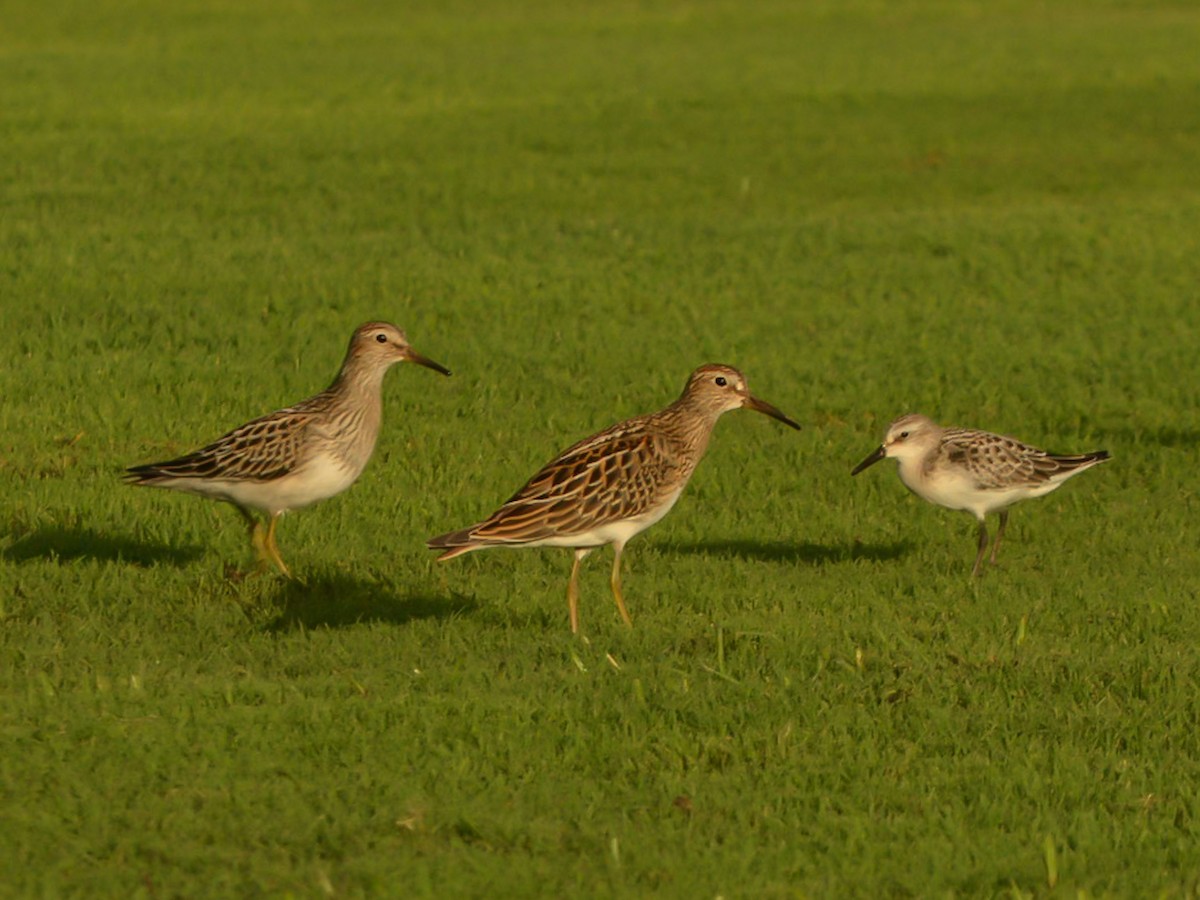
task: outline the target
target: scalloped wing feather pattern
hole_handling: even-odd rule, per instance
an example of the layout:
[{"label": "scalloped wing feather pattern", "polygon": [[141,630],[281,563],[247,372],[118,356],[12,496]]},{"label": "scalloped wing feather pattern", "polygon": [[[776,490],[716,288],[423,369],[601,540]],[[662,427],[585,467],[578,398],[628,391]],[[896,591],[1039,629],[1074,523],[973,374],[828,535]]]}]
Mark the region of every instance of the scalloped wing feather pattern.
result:
[{"label": "scalloped wing feather pattern", "polygon": [[1019,486],[1038,487],[1071,475],[1081,468],[1099,461],[1108,455],[1094,454],[1060,455],[1050,453],[1007,436],[965,429],[948,429],[943,438],[942,455],[951,463],[964,465],[975,480],[978,490],[1003,490]]},{"label": "scalloped wing feather pattern", "polygon": [[488,519],[468,530],[471,540],[501,543],[524,543],[553,537],[587,532],[606,524],[639,516],[661,501],[679,481],[678,464],[663,433],[646,428],[649,416],[620,424],[576,444],[538,472]]},{"label": "scalloped wing feather pattern", "polygon": [[128,479],[148,485],[159,479],[192,478],[268,481],[283,477],[293,470],[300,457],[299,451],[306,429],[323,408],[324,394],[299,404],[253,420],[231,431],[204,447],[176,459],[130,468]]}]

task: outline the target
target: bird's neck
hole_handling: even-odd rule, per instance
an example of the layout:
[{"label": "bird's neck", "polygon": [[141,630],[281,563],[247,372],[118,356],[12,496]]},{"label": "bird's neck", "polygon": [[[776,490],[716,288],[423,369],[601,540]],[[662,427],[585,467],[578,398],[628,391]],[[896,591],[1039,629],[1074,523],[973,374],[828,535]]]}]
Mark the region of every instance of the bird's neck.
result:
[{"label": "bird's neck", "polygon": [[388,367],[369,363],[351,353],[346,358],[330,390],[337,393],[353,396],[362,401],[373,397],[377,402],[381,394],[382,383]]},{"label": "bird's neck", "polygon": [[678,438],[695,451],[696,462],[704,455],[716,423],[724,411],[701,403],[686,394],[669,407],[663,413],[669,420],[675,423]]},{"label": "bird's neck", "polygon": [[363,422],[371,430],[376,430],[381,420],[382,412],[382,382],[387,370],[386,366],[368,365],[353,356],[348,356],[335,380],[326,393],[336,396],[340,401],[360,410]]}]

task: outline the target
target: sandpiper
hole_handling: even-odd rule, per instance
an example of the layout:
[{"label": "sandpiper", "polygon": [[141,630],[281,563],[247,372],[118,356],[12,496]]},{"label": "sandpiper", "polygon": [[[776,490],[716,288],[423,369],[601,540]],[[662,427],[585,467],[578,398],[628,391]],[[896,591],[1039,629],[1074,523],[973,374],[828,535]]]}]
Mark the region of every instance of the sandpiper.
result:
[{"label": "sandpiper", "polygon": [[[388,322],[370,322],[357,327],[338,375],[326,390],[297,404],[246,423],[196,451],[170,461],[129,467],[124,478],[128,483],[168,488],[202,495],[232,503],[245,517],[260,566],[273,562],[286,577],[291,577],[274,540],[277,521],[284,512],[303,507],[345,491],[359,477],[373,452],[379,432],[382,413],[381,385],[386,371],[397,362],[413,362],[449,376],[450,370],[412,350],[403,331]],[[260,510],[269,516],[265,529],[251,510]]]},{"label": "sandpiper", "polygon": [[742,374],[730,366],[710,364],[693,371],[680,398],[661,411],[627,420],[578,442],[546,465],[485,521],[428,540],[429,548],[444,551],[438,560],[447,560],[470,551],[495,546],[548,546],[574,549],[574,561],[568,585],[569,620],[572,633],[578,633],[578,573],[581,560],[594,548],[612,543],[615,552],[610,583],[620,616],[627,625],[632,625],[621,591],[620,562],[623,548],[630,539],[663,518],[675,504],[705,452],[716,421],[726,411],[744,407],[757,410],[799,430],[800,426],[772,405],[751,395]]},{"label": "sandpiper", "polygon": [[1070,455],[1050,454],[1013,438],[984,431],[950,427],[944,429],[923,415],[909,414],[892,422],[881,446],[851,470],[853,476],[887,456],[898,459],[900,477],[905,486],[925,500],[947,508],[972,512],[978,520],[978,550],[972,574],[979,576],[989,540],[984,516],[999,510],[999,526],[992,548],[991,561],[994,565],[1008,519],[1008,507],[1021,500],[1050,493],[1070,477],[1110,458],[1107,451]]}]

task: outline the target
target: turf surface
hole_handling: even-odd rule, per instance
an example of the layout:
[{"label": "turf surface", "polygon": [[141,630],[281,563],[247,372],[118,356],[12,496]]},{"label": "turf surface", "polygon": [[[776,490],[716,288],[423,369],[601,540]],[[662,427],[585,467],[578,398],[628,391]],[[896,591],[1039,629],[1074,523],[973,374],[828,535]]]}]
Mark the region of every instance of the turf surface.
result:
[{"label": "turf surface", "polygon": [[[1200,352],[1200,12],[1190,3],[711,2],[462,4],[134,2],[6,3],[0,47],[0,651],[0,893],[28,896],[1196,896],[1200,883],[1198,356]],[[697,364],[737,364],[754,391],[806,425],[798,435],[749,412],[726,416],[694,481],[670,516],[627,548],[624,585],[636,628],[621,628],[607,589],[607,555],[584,563],[581,641],[566,630],[566,551],[489,552],[435,565],[422,540],[484,516],[555,452],[592,430],[669,403]],[[196,447],[234,425],[319,390],[332,377],[354,325],[394,319],[453,379],[408,366],[389,374],[377,457],[352,491],[282,522],[279,544],[302,583],[230,577],[249,552],[231,508],[119,484],[121,467]],[[1109,449],[1114,461],[1015,511],[999,568],[972,584],[973,522],[907,495],[888,464],[848,478],[894,416],[911,410],[1064,450]]]}]

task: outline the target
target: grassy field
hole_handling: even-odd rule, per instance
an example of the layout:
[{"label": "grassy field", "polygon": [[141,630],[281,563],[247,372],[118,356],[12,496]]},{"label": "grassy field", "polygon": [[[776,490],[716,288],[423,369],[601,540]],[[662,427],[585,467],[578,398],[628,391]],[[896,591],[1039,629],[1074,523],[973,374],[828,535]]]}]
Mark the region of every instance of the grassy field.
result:
[{"label": "grassy field", "polygon": [[[1200,891],[1200,71],[1200,8],[1171,2],[677,2],[363,3],[75,2],[3,4],[0,62],[0,888],[2,896],[1195,897]],[[805,424],[798,434],[748,412],[726,416],[694,481],[670,517],[628,546],[623,574],[635,629],[621,627],[607,587],[608,552],[584,563],[581,641],[566,628],[567,551],[484,552],[438,566],[423,539],[481,518],[556,452],[590,431],[673,400],[693,367],[712,360],[742,367],[754,391]],[[402,366],[385,383],[385,426],[374,461],[353,490],[283,521],[279,544],[301,581],[226,576],[249,561],[243,526],[231,507],[120,484],[121,467],[182,451],[326,385],[359,321],[393,319],[454,378]],[[849,478],[893,417],[912,410],[1065,450],[1109,449],[1114,461],[1015,511],[1000,567],[972,583],[973,522],[908,495],[889,463]]]}]

